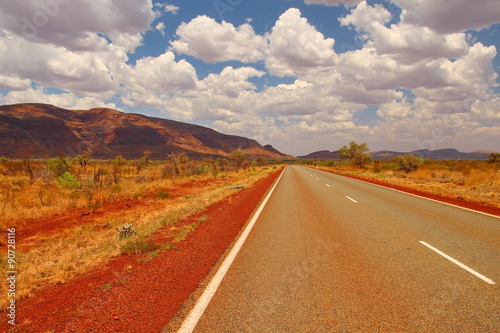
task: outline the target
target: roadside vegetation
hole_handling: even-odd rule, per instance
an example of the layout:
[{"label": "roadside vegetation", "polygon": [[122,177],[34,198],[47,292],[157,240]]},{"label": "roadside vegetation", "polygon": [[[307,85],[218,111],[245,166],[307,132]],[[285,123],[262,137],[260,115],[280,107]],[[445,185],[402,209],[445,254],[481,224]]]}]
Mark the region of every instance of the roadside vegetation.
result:
[{"label": "roadside vegetation", "polygon": [[313,166],[324,170],[381,181],[408,187],[422,191],[443,196],[500,208],[500,153],[491,153],[487,160],[434,160],[429,158],[423,159],[413,155],[409,154],[387,159],[371,159],[367,153],[369,148],[364,144],[359,145],[352,141],[349,146],[342,147],[339,151],[340,160],[300,160],[300,164]]},{"label": "roadside vegetation", "polygon": [[182,152],[169,154],[164,161],[149,160],[150,153],[146,151],[143,158],[136,160],[126,160],[121,155],[112,160],[102,160],[92,159],[87,155],[80,155],[75,158],[59,157],[48,159],[32,159],[28,157],[21,160],[11,160],[0,156],[0,224],[2,228],[16,226],[16,221],[28,218],[38,218],[62,213],[70,209],[87,208],[92,212],[105,204],[126,198],[138,198],[155,195],[162,199],[169,196],[163,189],[194,180],[224,179],[238,171],[266,165],[268,162],[262,159],[248,161],[244,152],[238,150],[232,154],[233,159],[218,159],[190,160],[186,154]]},{"label": "roadside vegetation", "polygon": [[[233,153],[234,159],[206,159],[199,161],[191,160],[182,152],[170,154],[164,161],[151,160],[146,152],[140,160],[126,160],[121,155],[112,160],[94,160],[88,155],[81,155],[75,158],[59,157],[47,159],[35,159],[11,160],[0,157],[0,223],[3,230],[14,227],[18,229],[17,268],[17,296],[21,298],[29,295],[34,291],[49,285],[64,283],[110,260],[114,256],[121,255],[145,254],[150,261],[161,251],[172,249],[201,223],[210,218],[205,216],[196,223],[185,226],[177,226],[179,221],[202,211],[207,207],[235,192],[235,188],[248,187],[280,167],[274,163],[260,159],[249,161],[243,152]],[[24,240],[22,230],[42,221],[66,215],[78,221],[83,216],[93,217],[90,223],[73,223],[70,227],[60,226],[51,232],[40,231]],[[170,240],[163,244],[152,243],[149,237],[160,229],[168,230]],[[122,201],[127,201],[127,210],[112,210],[107,208]],[[1,275],[6,276],[7,261],[3,255],[0,264]],[[1,237],[0,246],[5,249],[7,238]],[[0,304],[2,307],[7,299],[1,299]],[[6,284],[2,284],[2,292],[6,291]]]}]

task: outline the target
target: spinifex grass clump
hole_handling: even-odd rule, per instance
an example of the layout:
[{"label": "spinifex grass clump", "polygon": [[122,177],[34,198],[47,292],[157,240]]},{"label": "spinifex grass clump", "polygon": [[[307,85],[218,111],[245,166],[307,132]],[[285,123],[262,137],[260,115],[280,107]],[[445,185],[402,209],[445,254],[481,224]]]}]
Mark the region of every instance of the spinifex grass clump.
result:
[{"label": "spinifex grass clump", "polygon": [[137,234],[136,230],[134,230],[132,224],[128,223],[124,225],[123,225],[121,229],[119,231],[119,239],[128,238],[138,235]]}]

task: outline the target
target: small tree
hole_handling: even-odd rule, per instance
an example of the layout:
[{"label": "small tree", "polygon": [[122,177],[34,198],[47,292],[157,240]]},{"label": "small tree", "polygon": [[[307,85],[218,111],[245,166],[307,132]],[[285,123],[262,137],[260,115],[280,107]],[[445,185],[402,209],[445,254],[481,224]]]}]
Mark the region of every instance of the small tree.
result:
[{"label": "small tree", "polygon": [[20,148],[20,152],[22,156],[23,160],[23,165],[26,173],[30,180],[30,184],[34,184],[35,178],[34,171],[31,163],[33,154],[34,152],[34,148],[30,146],[24,146]]},{"label": "small tree", "polygon": [[420,158],[411,154],[407,154],[403,156],[399,156],[396,158],[396,162],[399,170],[403,170],[407,173],[417,170],[417,169],[423,162],[424,161]]},{"label": "small tree", "polygon": [[371,157],[365,153],[369,151],[369,149],[365,143],[359,145],[353,141],[349,143],[349,147],[345,146],[339,149],[339,157],[342,159],[349,159],[355,165],[359,167],[364,167],[366,163],[370,161]]},{"label": "small tree", "polygon": [[147,150],[143,152],[143,158],[145,162],[146,165],[150,164],[149,163],[149,159],[152,153],[151,151]]},{"label": "small tree", "polygon": [[76,158],[81,167],[85,167],[84,168],[87,166],[89,159],[89,157],[85,154],[81,155],[77,155],[77,157]]},{"label": "small tree", "polygon": [[498,153],[492,152],[494,153],[490,153],[486,161],[488,163],[500,163],[500,153]]},{"label": "small tree", "polygon": [[71,173],[67,172],[66,172],[60,177],[58,177],[58,184],[63,187],[72,188],[78,188],[81,186],[81,182],[77,181]]},{"label": "small tree", "polygon": [[62,177],[66,171],[67,172],[70,169],[71,165],[68,159],[59,156],[57,157],[49,160],[48,163],[48,169],[57,177]]},{"label": "small tree", "polygon": [[216,161],[216,167],[221,171],[226,171],[228,169],[228,165],[229,163],[227,159],[223,158],[218,158]]},{"label": "small tree", "polygon": [[123,157],[122,155],[117,155],[113,161],[112,160],[113,179],[115,184],[118,184],[121,178],[122,174],[122,166],[125,165],[126,161]]},{"label": "small tree", "polygon": [[242,168],[246,163],[245,163],[247,160],[247,154],[241,150],[236,150],[231,153],[231,158],[236,162],[237,168],[238,169]]},{"label": "small tree", "polygon": [[189,158],[185,152],[183,151],[179,151],[181,152],[173,152],[169,154],[168,153],[168,158],[173,161],[175,175],[178,176],[184,173],[185,171],[185,165],[188,161],[189,163]]},{"label": "small tree", "polygon": [[116,165],[120,167],[124,165],[125,165],[126,161],[126,159],[121,155],[117,155],[113,161],[112,162],[113,165]]}]

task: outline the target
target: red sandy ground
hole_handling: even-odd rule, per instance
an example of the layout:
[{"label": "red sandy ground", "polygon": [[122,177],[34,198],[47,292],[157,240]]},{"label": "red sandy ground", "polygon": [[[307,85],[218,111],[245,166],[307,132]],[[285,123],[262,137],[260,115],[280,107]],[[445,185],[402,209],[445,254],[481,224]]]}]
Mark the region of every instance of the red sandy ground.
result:
[{"label": "red sandy ground", "polygon": [[[112,259],[108,264],[66,284],[52,287],[38,292],[33,297],[23,300],[18,303],[16,332],[159,332],[173,317],[201,281],[205,277],[237,235],[265,193],[281,172],[277,171],[248,189],[242,190],[211,206],[205,211],[184,221],[179,225],[188,225],[205,215],[209,218],[197,227],[193,233],[179,243],[176,250],[163,250],[157,257],[149,258],[145,255],[120,256]],[[0,327],[2,332],[7,332],[13,328],[7,321],[6,311],[2,309]],[[165,236],[161,230],[150,239],[156,242],[165,241]]]}]

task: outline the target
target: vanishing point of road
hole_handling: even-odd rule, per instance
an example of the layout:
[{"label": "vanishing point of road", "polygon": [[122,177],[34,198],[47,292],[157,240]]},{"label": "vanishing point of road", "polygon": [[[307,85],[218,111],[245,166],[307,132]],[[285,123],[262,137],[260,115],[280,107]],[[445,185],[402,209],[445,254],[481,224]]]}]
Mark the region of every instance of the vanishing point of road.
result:
[{"label": "vanishing point of road", "polygon": [[226,268],[226,274],[217,274],[220,281],[207,289],[179,332],[496,332],[500,332],[500,262],[500,219],[494,216],[463,209],[307,167],[288,166],[283,173],[255,221],[240,248]]}]

